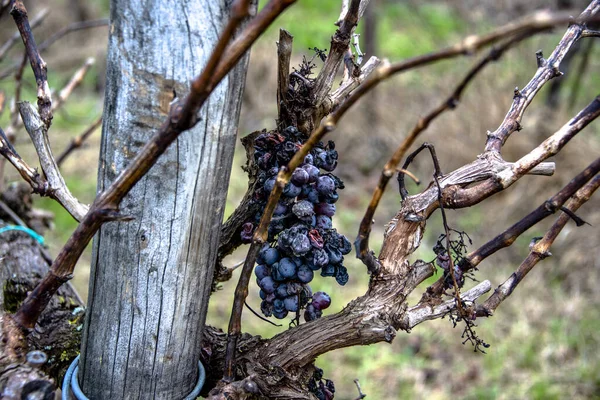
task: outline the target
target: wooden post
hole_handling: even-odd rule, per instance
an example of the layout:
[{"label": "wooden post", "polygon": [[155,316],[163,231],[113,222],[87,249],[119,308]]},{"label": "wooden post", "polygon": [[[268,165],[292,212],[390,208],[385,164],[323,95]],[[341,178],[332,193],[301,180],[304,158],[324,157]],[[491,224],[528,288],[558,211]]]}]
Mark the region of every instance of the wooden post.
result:
[{"label": "wooden post", "polygon": [[[201,122],[180,137],[122,202],[120,210],[136,219],[130,222],[115,222],[104,224],[94,242],[87,317],[82,347],[79,381],[88,397],[95,399],[182,399],[193,389],[197,379],[200,344],[208,303],[234,149],[240,105],[248,58],[246,57],[213,93],[200,113]],[[108,186],[165,119],[174,94],[182,98],[187,91],[189,81],[201,71],[230,13],[225,0],[151,0],[144,2],[113,0],[107,61],[107,84],[98,182],[100,190]]]}]

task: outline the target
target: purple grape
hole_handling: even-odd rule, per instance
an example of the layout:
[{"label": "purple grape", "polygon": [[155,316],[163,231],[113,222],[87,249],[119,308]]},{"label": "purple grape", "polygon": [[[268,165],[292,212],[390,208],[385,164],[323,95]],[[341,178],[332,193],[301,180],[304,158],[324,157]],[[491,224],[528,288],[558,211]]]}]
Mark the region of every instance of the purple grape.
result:
[{"label": "purple grape", "polygon": [[342,266],[339,266],[336,272],[335,280],[342,286],[344,286],[348,281],[349,280],[349,276],[346,267]]},{"label": "purple grape", "polygon": [[247,222],[243,224],[241,233],[240,234],[242,243],[251,243],[253,238],[253,234],[254,228],[253,224],[249,222]]},{"label": "purple grape", "polygon": [[309,176],[308,183],[312,183],[316,182],[319,177],[320,172],[318,168],[313,165],[306,165],[302,167],[308,174]]},{"label": "purple grape", "polygon": [[269,294],[274,293],[276,288],[274,280],[269,276],[262,278],[259,283],[259,287],[266,293]]},{"label": "purple grape", "polygon": [[304,186],[303,189],[303,195],[305,199],[314,204],[318,203],[320,202],[319,197],[318,191],[316,189],[313,185],[308,185],[310,186]]},{"label": "purple grape", "polygon": [[292,208],[292,212],[299,218],[305,218],[314,215],[314,205],[310,201],[304,200],[300,200],[294,204]]},{"label": "purple grape", "polygon": [[336,191],[324,196],[324,198],[323,198],[326,203],[332,204],[337,202],[339,198],[339,196],[337,192]]},{"label": "purple grape", "polygon": [[295,264],[291,259],[287,258],[280,259],[278,271],[284,279],[291,279],[295,278],[297,272],[297,268]]},{"label": "purple grape", "polygon": [[261,288],[259,291],[259,295],[262,300],[265,300],[267,296],[267,293],[262,290]]},{"label": "purple grape", "polygon": [[326,251],[322,249],[314,249],[313,252],[313,262],[316,268],[317,269],[318,269],[325,266],[330,263],[329,262],[329,258]]},{"label": "purple grape", "polygon": [[321,310],[317,310],[312,304],[310,304],[305,308],[304,318],[306,322],[314,321],[322,316],[322,312]]},{"label": "purple grape", "polygon": [[288,285],[284,283],[278,286],[275,292],[276,296],[277,297],[282,299],[288,296]]},{"label": "purple grape", "polygon": [[291,178],[291,182],[298,186],[301,186],[309,182],[309,175],[307,171],[301,168],[297,168],[292,174]]},{"label": "purple grape", "polygon": [[284,304],[287,311],[294,312],[298,311],[299,307],[298,297],[296,296],[289,296],[284,299]]},{"label": "purple grape", "polygon": [[295,282],[291,282],[287,284],[287,294],[290,295],[296,295],[300,293],[304,290],[304,286],[302,284]]},{"label": "purple grape", "polygon": [[271,272],[269,267],[265,265],[257,265],[255,268],[255,274],[258,280],[261,280],[266,277],[269,276]]},{"label": "purple grape", "polygon": [[328,195],[334,192],[335,190],[335,181],[330,177],[326,175],[324,176],[320,176],[317,181],[315,185],[318,192],[322,195]]},{"label": "purple grape", "polygon": [[283,319],[288,315],[288,311],[284,309],[283,311],[279,312],[274,310],[272,314],[275,318],[279,319]]},{"label": "purple grape", "polygon": [[314,229],[313,229],[309,231],[308,236],[310,242],[313,247],[318,249],[322,249],[324,245],[324,240],[322,236],[320,234],[318,230]]},{"label": "purple grape", "polygon": [[279,251],[275,248],[269,247],[267,248],[263,248],[260,253],[261,258],[266,264],[270,266],[277,262],[280,258],[280,256]]},{"label": "purple grape", "polygon": [[343,255],[345,255],[349,254],[352,250],[352,245],[348,239],[343,235],[339,235],[340,237],[340,250]]},{"label": "purple grape", "polygon": [[323,310],[329,307],[331,303],[331,299],[329,295],[327,293],[323,292],[317,292],[313,294],[312,299],[312,303],[311,303],[315,308],[319,310]]},{"label": "purple grape", "polygon": [[291,198],[296,197],[301,194],[302,190],[301,187],[297,186],[292,183],[288,183],[285,187],[283,191],[283,195]]},{"label": "purple grape", "polygon": [[276,282],[281,282],[285,280],[285,277],[282,276],[279,270],[279,263],[274,263],[271,269],[271,275],[272,279]]},{"label": "purple grape", "polygon": [[321,276],[326,277],[330,277],[335,275],[336,273],[336,268],[334,264],[329,264],[325,266],[324,266],[321,271]]},{"label": "purple grape", "polygon": [[261,303],[260,307],[262,312],[266,317],[270,317],[271,316],[273,311],[273,307],[272,303],[265,300],[264,299]]},{"label": "purple grape", "polygon": [[304,162],[305,164],[309,164],[309,165],[313,164],[314,160],[312,155],[311,154],[307,154],[309,155],[305,156]]},{"label": "purple grape", "polygon": [[273,303],[273,311],[276,312],[280,312],[286,310],[284,302],[282,299],[275,299]]},{"label": "purple grape", "polygon": [[275,185],[276,179],[277,178],[273,177],[265,181],[263,188],[266,191],[264,192],[270,193],[273,189]]},{"label": "purple grape", "polygon": [[280,202],[279,202],[275,208],[274,213],[275,216],[286,214],[288,210],[288,207],[284,204]]},{"label": "purple grape", "polygon": [[325,215],[329,217],[331,217],[335,214],[336,208],[335,204],[321,203],[319,203],[315,205],[315,212],[320,215]]},{"label": "purple grape", "polygon": [[331,218],[325,215],[318,215],[316,219],[317,219],[316,223],[316,227],[320,229],[327,230],[332,229],[332,222]]},{"label": "purple grape", "polygon": [[303,265],[299,267],[297,275],[298,276],[298,280],[303,283],[307,283],[311,282],[314,276],[314,274],[312,270],[306,265]]},{"label": "purple grape", "polygon": [[311,244],[307,236],[302,234],[298,234],[293,240],[291,244],[291,248],[294,254],[298,256],[303,255],[307,253],[311,250]]},{"label": "purple grape", "polygon": [[343,256],[340,250],[330,245],[326,245],[326,251],[329,258],[329,262],[333,264],[338,264],[343,260]]}]

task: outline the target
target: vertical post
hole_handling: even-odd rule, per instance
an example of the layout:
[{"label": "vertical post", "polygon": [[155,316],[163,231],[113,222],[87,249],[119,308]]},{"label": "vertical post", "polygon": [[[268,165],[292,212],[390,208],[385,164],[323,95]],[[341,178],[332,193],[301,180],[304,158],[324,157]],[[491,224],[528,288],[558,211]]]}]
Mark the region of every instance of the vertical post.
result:
[{"label": "vertical post", "polygon": [[[79,377],[84,393],[94,399],[182,399],[191,391],[197,380],[200,345],[212,280],[232,160],[247,62],[246,56],[214,92],[200,112],[200,121],[195,128],[181,136],[121,203],[121,212],[136,218],[130,222],[113,222],[104,225],[94,241],[87,319],[84,331]],[[98,183],[100,190],[108,186],[165,119],[174,95],[184,96],[191,79],[199,73],[207,60],[229,15],[228,0],[149,0],[145,1],[113,0],[107,61],[107,82]]]}]

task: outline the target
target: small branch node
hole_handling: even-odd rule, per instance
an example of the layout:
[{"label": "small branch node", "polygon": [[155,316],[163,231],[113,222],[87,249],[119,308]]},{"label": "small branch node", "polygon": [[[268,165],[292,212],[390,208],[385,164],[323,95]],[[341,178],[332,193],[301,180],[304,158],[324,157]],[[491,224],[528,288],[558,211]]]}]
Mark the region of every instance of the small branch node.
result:
[{"label": "small branch node", "polygon": [[542,50],[538,50],[536,53],[536,59],[538,68],[542,68],[546,66],[547,65],[547,61],[548,60],[544,59]]}]

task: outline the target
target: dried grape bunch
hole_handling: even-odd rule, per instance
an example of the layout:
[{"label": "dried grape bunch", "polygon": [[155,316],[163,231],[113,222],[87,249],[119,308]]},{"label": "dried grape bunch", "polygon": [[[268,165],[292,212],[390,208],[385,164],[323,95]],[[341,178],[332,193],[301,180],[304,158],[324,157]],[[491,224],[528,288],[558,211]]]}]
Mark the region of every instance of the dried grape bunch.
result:
[{"label": "dried grape bunch", "polygon": [[[303,308],[306,321],[316,320],[331,301],[327,294],[320,292],[313,294],[309,284],[318,271],[323,276],[333,276],[341,286],[348,282],[348,272],[343,263],[343,256],[351,252],[351,244],[345,236],[338,233],[332,226],[332,218],[335,213],[339,190],[344,188],[343,182],[331,172],[336,168],[338,155],[333,142],[329,141],[326,145],[319,143],[305,158],[304,162],[293,173],[275,210],[268,232],[268,241],[259,252],[255,272],[261,299],[261,309],[264,315],[283,319],[290,313],[299,313]],[[292,125],[281,132],[263,132],[254,140],[254,160],[259,169],[257,178],[259,187],[253,200],[265,205],[274,186],[280,167],[285,166],[307,138]],[[255,228],[260,221],[261,213],[257,213],[253,220],[245,222],[241,235],[243,241],[250,242]]]}]

